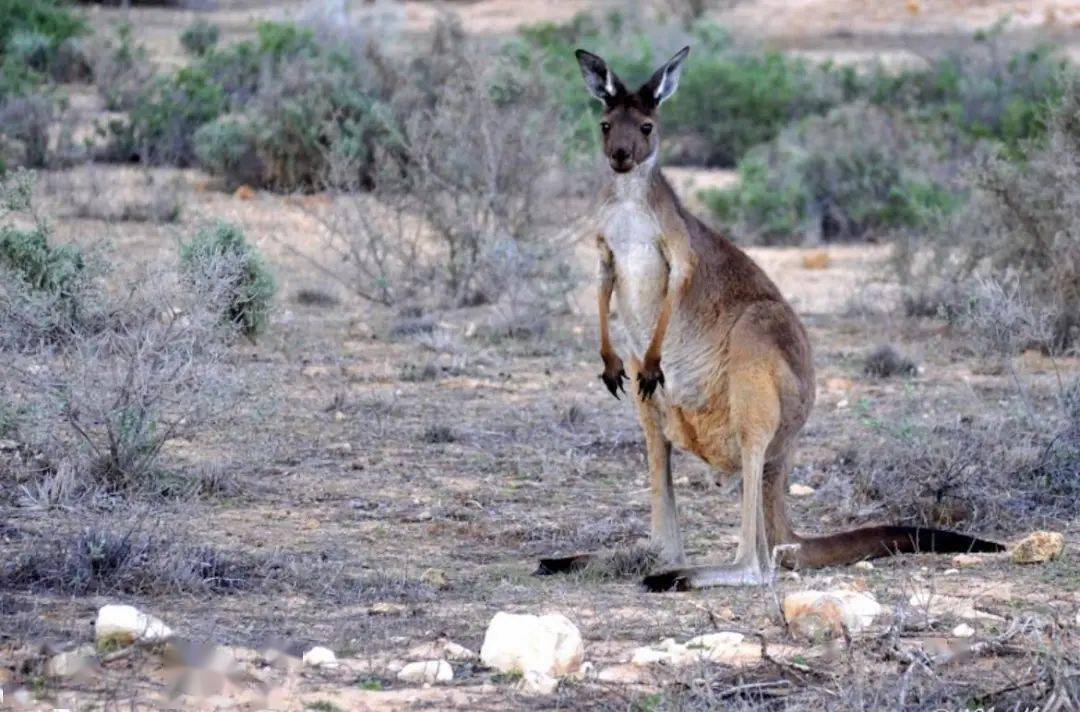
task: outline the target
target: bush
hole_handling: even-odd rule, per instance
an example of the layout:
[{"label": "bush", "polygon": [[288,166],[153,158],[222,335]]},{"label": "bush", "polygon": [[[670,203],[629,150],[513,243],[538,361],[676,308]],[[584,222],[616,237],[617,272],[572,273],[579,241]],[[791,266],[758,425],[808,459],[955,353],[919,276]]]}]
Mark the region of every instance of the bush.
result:
[{"label": "bush", "polygon": [[1016,149],[1026,140],[1040,136],[1045,132],[1047,109],[1062,97],[1064,75],[1068,70],[1068,64],[1061,54],[1049,45],[1023,46],[1005,46],[1002,24],[987,31],[977,33],[973,42],[951,48],[930,60],[927,68],[891,73],[879,68],[867,81],[863,92],[872,101],[884,106],[904,106],[912,114],[925,120],[950,125],[962,134],[975,139],[991,139],[1003,143],[1011,150]]},{"label": "bush", "polygon": [[[1080,344],[1080,88],[1080,86],[1080,79],[1071,79],[1062,100],[1049,110],[1047,136],[1040,142],[1023,144],[1018,158],[984,152],[969,172],[975,191],[970,203],[939,227],[911,237],[896,246],[894,264],[914,303],[929,301],[925,295],[938,295],[938,311],[961,322],[971,333],[983,335],[1007,354],[1033,346],[1061,352]],[[1007,344],[994,334],[1008,335]],[[1012,329],[1001,330],[1005,322],[1014,325]]]},{"label": "bush", "polygon": [[83,34],[88,30],[84,20],[68,8],[70,4],[64,0],[36,0],[29,2],[22,0],[0,0],[0,56],[15,63],[26,63],[29,70],[46,71],[58,48],[65,41]]},{"label": "bush", "polygon": [[854,104],[834,110],[824,117],[814,117],[786,130],[772,142],[755,148],[739,163],[740,182],[730,189],[707,192],[703,197],[717,219],[731,225],[736,238],[767,244],[863,239],[876,237],[893,228],[923,225],[938,211],[950,209],[958,200],[933,173],[934,154],[925,147],[926,134],[900,118],[867,104]]},{"label": "bush", "polygon": [[[399,146],[382,164],[370,194],[345,196],[320,215],[329,231],[328,248],[352,271],[340,277],[356,294],[379,303],[410,306],[474,306],[498,302],[517,317],[558,309],[573,282],[563,233],[568,216],[551,213],[550,202],[567,185],[565,167],[559,159],[567,139],[565,125],[551,121],[547,88],[530,72],[480,53],[453,25],[442,25],[429,51],[412,62],[410,75],[424,77],[416,88],[404,83],[389,102],[404,117]],[[341,152],[331,161],[328,183],[352,190],[358,187],[353,158]],[[351,185],[339,176],[353,176]]]},{"label": "bush", "polygon": [[910,401],[902,412],[863,418],[869,428],[854,434],[852,448],[841,453],[829,467],[813,501],[834,516],[855,522],[888,521],[940,527],[987,528],[1005,531],[1034,527],[1033,519],[1049,522],[1072,521],[1078,513],[1076,468],[1080,463],[1080,441],[1075,413],[1068,411],[1078,390],[1076,384],[1063,395],[1061,413],[1046,407],[1038,423],[1026,423],[1012,414],[982,408],[978,415],[966,416],[951,424],[926,425],[924,405]]},{"label": "bush", "polygon": [[[256,40],[240,42],[223,49],[205,47],[190,65],[167,76],[142,81],[142,87],[130,97],[130,118],[114,127],[113,157],[185,166],[195,163],[234,186],[244,183],[286,191],[322,188],[331,155],[350,161],[352,174],[340,179],[370,185],[374,164],[381,150],[393,144],[396,132],[393,116],[380,105],[379,93],[361,59],[336,42],[319,43],[311,30],[290,24],[266,23],[259,25]],[[130,53],[122,42],[116,56]]]},{"label": "bush", "polygon": [[200,18],[190,25],[181,33],[180,40],[182,46],[188,53],[195,57],[200,57],[208,53],[218,42],[220,35],[220,29],[217,25]]},{"label": "bush", "polygon": [[89,306],[83,302],[92,275],[83,252],[77,247],[70,245],[57,246],[52,244],[48,224],[33,213],[31,203],[33,180],[31,174],[19,171],[0,185],[0,219],[16,212],[29,215],[34,224],[27,229],[9,221],[0,225],[0,303],[7,318],[7,327],[0,336],[0,346],[14,347],[19,344],[64,337],[86,313]]},{"label": "bush", "polygon": [[[5,225],[0,287],[0,382],[7,410],[21,414],[15,425],[17,438],[41,456],[36,469],[81,487],[101,486],[112,492],[176,490],[176,478],[165,474],[160,458],[165,444],[200,425],[228,403],[232,373],[224,364],[227,343],[237,326],[220,318],[230,310],[251,263],[236,251],[203,251],[195,269],[180,279],[173,273],[150,274],[131,284],[107,288],[102,273],[88,268],[76,249],[52,247],[48,223],[39,219],[33,232],[18,232]],[[9,192],[8,204],[34,216],[25,179]]]},{"label": "bush", "polygon": [[181,246],[180,258],[181,270],[194,285],[208,281],[223,283],[225,308],[223,318],[251,339],[264,330],[276,288],[275,282],[257,249],[248,243],[240,229],[227,223],[219,222],[197,232],[193,240]]}]

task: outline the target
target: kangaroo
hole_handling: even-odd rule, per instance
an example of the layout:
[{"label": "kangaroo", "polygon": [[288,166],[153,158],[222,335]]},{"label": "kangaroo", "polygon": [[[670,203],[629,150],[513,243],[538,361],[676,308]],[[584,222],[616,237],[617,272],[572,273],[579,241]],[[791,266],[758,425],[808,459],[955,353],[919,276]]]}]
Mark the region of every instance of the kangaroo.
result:
[{"label": "kangaroo", "polygon": [[[659,168],[660,123],[658,109],[676,90],[689,47],[684,47],[632,93],[599,56],[580,49],[575,53],[588,91],[605,106],[600,127],[612,179],[602,195],[597,216],[599,260],[598,310],[603,383],[617,399],[628,379],[636,391],[637,414],[645,437],[651,489],[651,543],[658,551],[661,568],[643,579],[652,591],[684,590],[723,585],[762,585],[775,564],[791,568],[848,564],[864,559],[909,552],[987,552],[1004,550],[1002,544],[959,533],[913,526],[876,526],[820,537],[802,537],[793,530],[785,504],[794,440],[807,420],[816,397],[810,344],[803,324],[772,281],[748,255],[686,210]],[[687,566],[678,523],[671,469],[672,446],[689,451],[720,471],[742,475],[741,534],[733,564]],[[542,560],[538,573],[564,572],[584,566],[594,553]],[[613,293],[626,336],[625,361],[617,354],[610,335],[609,312]]]}]

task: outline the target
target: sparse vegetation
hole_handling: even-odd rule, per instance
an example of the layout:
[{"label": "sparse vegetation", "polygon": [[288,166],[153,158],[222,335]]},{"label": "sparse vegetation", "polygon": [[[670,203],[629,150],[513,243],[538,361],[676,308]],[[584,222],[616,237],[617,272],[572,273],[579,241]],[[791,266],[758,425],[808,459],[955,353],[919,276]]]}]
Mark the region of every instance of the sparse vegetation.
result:
[{"label": "sparse vegetation", "polygon": [[718,220],[731,226],[737,239],[765,244],[788,243],[794,239],[805,244],[878,237],[898,227],[917,228],[926,225],[942,211],[948,211],[958,200],[942,179],[933,176],[934,150],[927,147],[926,134],[902,118],[870,105],[854,104],[836,110],[823,117],[815,117],[783,132],[775,140],[752,150],[739,164],[740,183],[728,190],[708,192],[705,198]]},{"label": "sparse vegetation", "polygon": [[1025,144],[1020,160],[1013,161],[999,155],[985,153],[970,171],[975,192],[970,203],[940,226],[897,243],[894,263],[902,280],[909,284],[909,302],[915,304],[937,303],[933,310],[962,323],[997,350],[1010,353],[1032,347],[1062,351],[1071,348],[1080,336],[1080,212],[1076,209],[1080,196],[1080,82],[1072,80],[1062,100],[1047,115],[1048,133],[1043,142]]},{"label": "sparse vegetation", "polygon": [[181,270],[194,288],[209,282],[222,284],[224,288],[224,319],[246,336],[253,338],[264,330],[276,288],[275,281],[257,249],[247,242],[242,231],[234,225],[220,222],[200,229],[191,241],[181,245],[180,256]]}]

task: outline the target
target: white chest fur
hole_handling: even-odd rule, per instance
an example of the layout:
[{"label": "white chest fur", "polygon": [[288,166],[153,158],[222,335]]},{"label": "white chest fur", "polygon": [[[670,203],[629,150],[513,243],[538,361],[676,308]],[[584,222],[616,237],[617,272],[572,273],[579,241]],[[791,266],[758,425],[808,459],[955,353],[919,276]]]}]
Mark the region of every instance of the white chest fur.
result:
[{"label": "white chest fur", "polygon": [[629,348],[636,357],[642,357],[651,337],[666,289],[668,266],[660,248],[661,226],[647,199],[650,161],[627,174],[616,176],[612,198],[600,210],[600,231],[614,258],[618,309]]}]

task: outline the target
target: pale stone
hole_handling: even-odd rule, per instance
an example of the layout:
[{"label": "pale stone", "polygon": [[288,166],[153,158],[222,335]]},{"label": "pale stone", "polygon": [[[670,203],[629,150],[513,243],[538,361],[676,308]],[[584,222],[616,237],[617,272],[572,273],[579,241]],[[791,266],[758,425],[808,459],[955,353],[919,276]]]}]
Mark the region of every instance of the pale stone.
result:
[{"label": "pale stone", "polygon": [[969,619],[1002,620],[1000,616],[975,610],[973,600],[937,594],[924,590],[918,591],[911,595],[908,602],[910,606],[931,616],[953,616]]},{"label": "pale stone", "polygon": [[789,487],[789,494],[794,497],[805,497],[814,494],[815,490],[814,488],[800,483],[792,483]]},{"label": "pale stone", "polygon": [[951,558],[951,562],[955,568],[964,568],[983,565],[990,560],[986,557],[978,554],[960,553]]},{"label": "pale stone", "polygon": [[113,646],[126,646],[136,643],[151,643],[163,641],[171,637],[174,633],[166,624],[156,617],[141,612],[133,606],[110,604],[99,609],[95,624],[95,639],[98,648]]},{"label": "pale stone", "polygon": [[446,641],[443,647],[444,656],[449,660],[459,662],[466,662],[476,660],[478,656],[475,652],[465,647],[451,641]]},{"label": "pale stone", "polygon": [[641,683],[646,679],[640,666],[632,664],[628,665],[622,664],[604,668],[597,672],[596,679],[601,682],[624,684],[637,684]]},{"label": "pale stone", "polygon": [[959,569],[955,568],[946,569],[943,573],[943,575],[948,576],[953,576],[959,574]]},{"label": "pale stone", "polygon": [[523,675],[519,688],[523,694],[540,696],[552,694],[557,688],[559,684],[559,680],[553,676],[537,670],[526,670]]},{"label": "pale stone", "polygon": [[854,564],[854,569],[862,571],[870,571],[874,570],[874,566],[871,562],[867,561],[859,561]]},{"label": "pale stone", "polygon": [[958,637],[965,638],[973,636],[975,632],[971,626],[965,623],[961,623],[952,629],[952,635]]},{"label": "pale stone", "polygon": [[845,629],[850,633],[858,632],[870,626],[883,609],[869,593],[845,590],[818,591],[810,590],[788,594],[783,600],[783,613],[793,633],[812,639],[824,637],[841,637]]},{"label": "pale stone", "polygon": [[372,615],[402,615],[408,612],[408,607],[402,604],[387,602],[378,602],[368,607],[368,613]]},{"label": "pale stone", "polygon": [[576,672],[584,660],[584,648],[580,632],[572,622],[561,614],[551,614],[540,616],[499,612],[492,619],[487,629],[480,654],[484,664],[501,672],[517,671],[523,673],[534,671],[556,677]]},{"label": "pale stone", "polygon": [[445,660],[430,660],[430,661],[413,662],[405,664],[397,674],[397,679],[404,682],[419,684],[430,684],[453,681],[453,669]]},{"label": "pale stone", "polygon": [[736,665],[760,660],[760,645],[746,643],[743,635],[736,632],[719,632],[694,637],[682,645],[671,638],[665,639],[655,646],[646,646],[635,649],[631,656],[631,664],[641,667],[657,664],[680,666],[704,662],[716,662],[731,665]]},{"label": "pale stone", "polygon": [[74,650],[60,653],[49,658],[45,665],[45,674],[50,677],[62,678],[75,676],[89,670],[95,662],[95,647],[85,643]]},{"label": "pale stone", "polygon": [[303,653],[302,660],[304,665],[315,667],[336,667],[338,663],[335,653],[331,650],[322,646],[316,646]]},{"label": "pale stone", "polygon": [[1019,564],[1041,563],[1055,559],[1061,554],[1064,548],[1064,538],[1061,533],[1053,532],[1039,531],[1028,535],[1013,545],[1011,554],[1013,562]]}]

